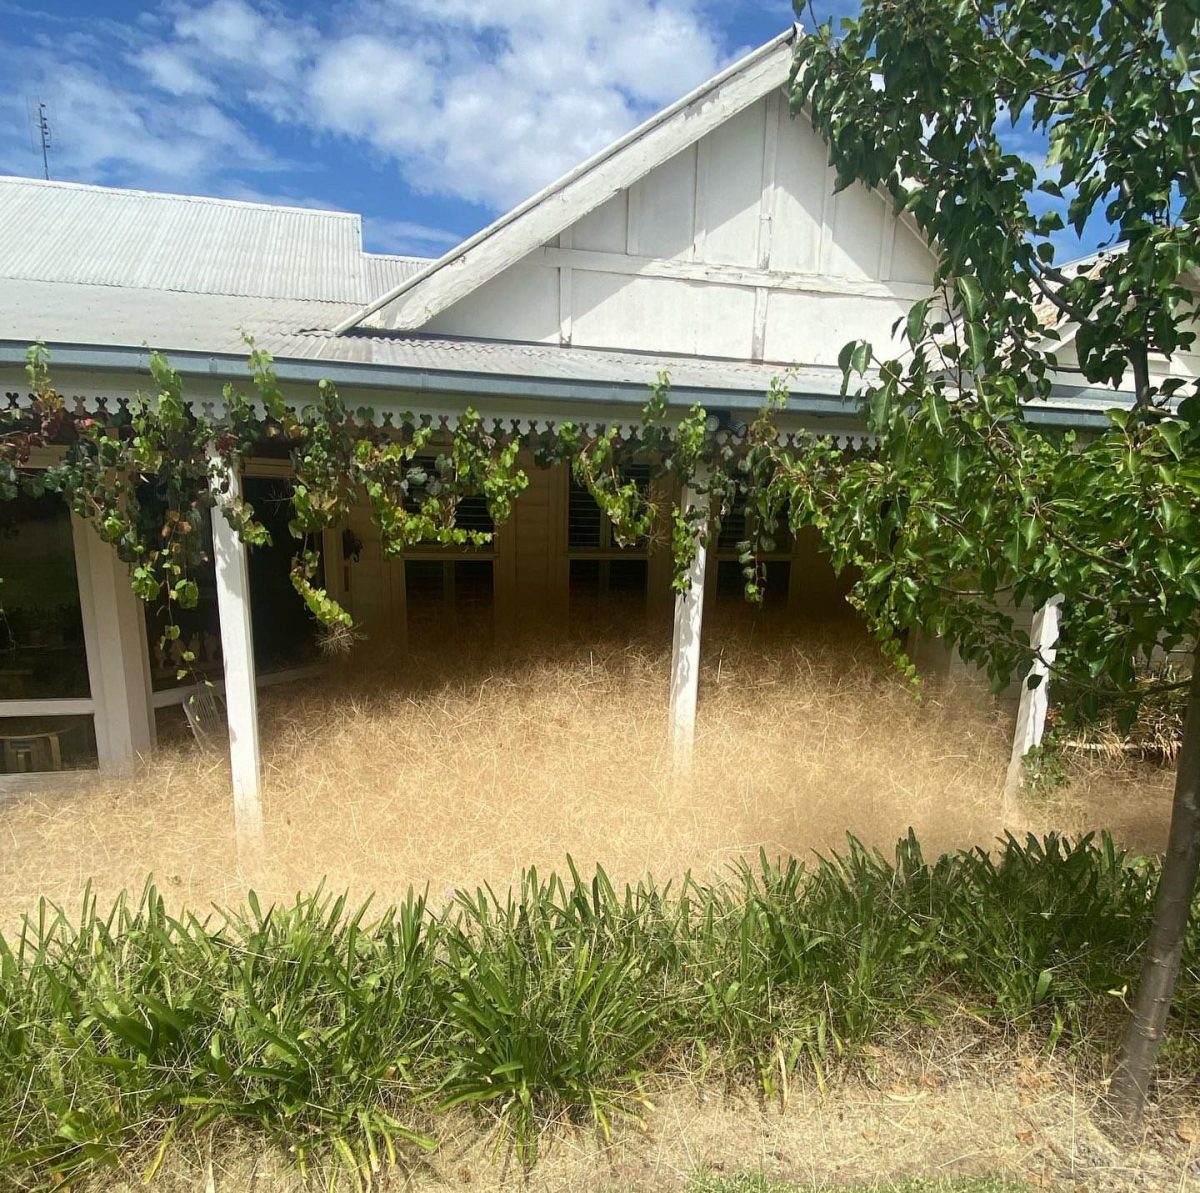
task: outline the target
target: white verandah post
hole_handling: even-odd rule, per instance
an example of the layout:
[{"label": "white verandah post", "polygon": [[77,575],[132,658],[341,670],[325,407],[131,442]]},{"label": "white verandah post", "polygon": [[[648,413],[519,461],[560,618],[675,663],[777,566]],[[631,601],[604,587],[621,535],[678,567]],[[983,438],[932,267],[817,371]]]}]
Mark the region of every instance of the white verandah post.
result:
[{"label": "white verandah post", "polygon": [[[675,600],[669,714],[669,729],[676,774],[684,772],[691,766],[694,741],[707,555],[704,539],[708,531],[706,527],[696,534],[696,552],[688,571],[689,586],[686,592],[677,594]],[[709,496],[697,494],[697,489],[707,484],[707,474],[699,469],[693,482],[684,489],[680,507],[685,511],[708,506]]]},{"label": "white verandah post", "polygon": [[[219,502],[212,515],[212,535],[229,738],[235,830],[239,859],[248,861],[262,853],[264,843],[261,798],[261,774],[248,567],[246,547],[223,514]],[[240,498],[243,489],[239,462],[231,466],[229,491],[224,500]]]},{"label": "white verandah post", "polygon": [[[1048,677],[1056,655],[1062,595],[1055,595],[1033,615],[1030,633],[1031,646],[1035,653],[1033,664],[1021,688],[1011,757],[1004,788],[1006,806],[1021,786],[1023,760],[1028,751],[1042,743],[1049,704]],[[1041,682],[1034,688],[1028,687],[1028,676],[1041,676]]]},{"label": "white verandah post", "polygon": [[79,516],[72,514],[71,521],[91,695],[95,706],[94,722],[99,769],[118,773],[130,770],[154,745],[155,731],[143,604],[132,591],[128,566],[120,560],[116,550]]}]

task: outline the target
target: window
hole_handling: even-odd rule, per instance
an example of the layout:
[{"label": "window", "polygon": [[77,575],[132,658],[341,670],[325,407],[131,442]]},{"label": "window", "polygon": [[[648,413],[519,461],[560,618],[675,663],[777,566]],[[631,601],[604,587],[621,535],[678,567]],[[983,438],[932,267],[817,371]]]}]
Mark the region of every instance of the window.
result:
[{"label": "window", "polygon": [[[417,626],[436,623],[452,615],[457,625],[490,623],[494,593],[493,544],[478,547],[431,542],[408,549],[404,559],[405,596],[409,624]],[[495,527],[484,495],[471,495],[459,499],[455,515],[455,528],[493,535]],[[412,462],[433,475],[436,471],[436,456],[418,456]],[[413,498],[407,505],[412,511],[418,508],[419,500]]]},{"label": "window", "polygon": [[[617,543],[613,526],[585,486],[577,480],[572,472],[570,476],[568,500],[568,554],[591,552],[619,552],[633,554],[646,552],[647,544],[643,541],[623,547]],[[650,465],[636,464],[623,468],[621,474],[623,482],[634,481],[643,497],[649,492],[650,478]]]},{"label": "window", "polygon": [[[613,525],[586,488],[572,475],[569,482],[567,529],[567,541],[569,592],[572,618],[584,620],[601,616],[620,617],[645,604],[649,571],[649,541],[644,539],[624,547],[617,543]],[[648,464],[634,464],[622,470],[623,480],[635,482],[643,496],[649,492],[651,469]]]},{"label": "window", "polygon": [[[488,509],[486,499],[481,493],[460,498],[455,513],[455,529],[472,531],[490,534],[494,533],[494,522]],[[437,457],[432,455],[420,455],[413,458],[411,467],[420,469],[432,478],[437,477]],[[404,504],[409,513],[416,513],[420,507],[421,493],[408,496]],[[429,544],[435,547],[439,544]]]},{"label": "window", "polygon": [[97,764],[93,713],[71,521],[68,507],[57,493],[39,497],[21,496],[0,506],[0,773],[14,773],[89,768]]},{"label": "window", "polygon": [[[744,498],[739,498],[722,518],[716,547],[718,555],[737,556],[738,544],[749,540],[754,530],[753,516],[746,511]],[[791,556],[793,539],[785,521],[781,520],[775,525],[772,537],[776,548],[769,555],[782,557]]]},{"label": "window", "polygon": [[78,583],[69,510],[57,493],[37,497],[21,496],[0,506],[0,700],[81,697],[90,695]]},{"label": "window", "polygon": [[[787,606],[792,563],[788,560],[768,559],[760,564],[764,581],[763,606],[769,609]],[[738,560],[717,559],[717,598],[723,601],[744,601],[745,580],[742,574],[742,565]]]},{"label": "window", "polygon": [[[317,635],[320,628],[291,584],[291,565],[299,545],[287,526],[292,515],[290,479],[248,476],[243,478],[243,494],[271,536],[271,544],[247,549],[255,669],[264,674],[307,664],[318,658]],[[223,517],[219,511],[204,511],[202,558],[192,566],[191,574],[198,587],[198,601],[192,609],[173,609],[180,634],[178,641],[161,643],[167,612],[165,599],[146,605],[147,629],[153,690],[160,691],[191,682],[191,677],[178,679],[182,652],[190,650],[196,658],[188,670],[209,679],[219,680],[223,672],[220,629],[212,548],[212,517]],[[144,504],[155,499],[149,484],[140,495]],[[313,583],[323,585],[323,564]]]},{"label": "window", "polygon": [[493,595],[493,568],[491,559],[436,559],[421,558],[405,560],[405,591],[409,620],[417,622],[438,618],[452,611],[458,619],[468,620],[485,618],[491,610]]},{"label": "window", "polygon": [[[291,570],[294,557],[301,544],[289,531],[289,522],[293,516],[291,479],[248,476],[243,479],[243,494],[272,538],[270,545],[249,549],[248,556],[251,611],[256,669],[263,673],[284,670],[314,662],[319,656],[318,639],[319,625],[292,586]],[[322,561],[312,582],[318,587],[324,587],[324,566]],[[318,536],[309,546],[319,552],[321,544]]]},{"label": "window", "polygon": [[[722,518],[714,554],[717,571],[716,594],[720,602],[744,601],[744,583],[738,545],[749,540],[754,530],[753,515],[747,512],[743,498],[735,502],[732,507]],[[790,579],[793,537],[782,519],[773,529],[774,550],[759,557],[761,577],[764,584],[763,603],[765,608],[775,608],[787,605]]]}]

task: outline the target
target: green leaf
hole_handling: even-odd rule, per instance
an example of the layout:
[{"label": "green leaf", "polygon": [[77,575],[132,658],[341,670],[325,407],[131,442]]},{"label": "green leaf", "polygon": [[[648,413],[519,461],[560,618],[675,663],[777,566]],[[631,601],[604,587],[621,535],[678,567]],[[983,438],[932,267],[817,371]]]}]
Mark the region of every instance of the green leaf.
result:
[{"label": "green leaf", "polygon": [[967,319],[972,321],[978,319],[983,307],[983,291],[977,277],[969,275],[956,278],[956,288]]},{"label": "green leaf", "polygon": [[906,335],[910,343],[915,346],[923,339],[928,309],[933,297],[927,297],[913,304],[908,313],[906,324]]},{"label": "green leaf", "polygon": [[989,343],[986,331],[982,325],[976,322],[967,322],[964,328],[967,340],[969,355],[969,362],[972,368],[981,368],[986,361]]}]

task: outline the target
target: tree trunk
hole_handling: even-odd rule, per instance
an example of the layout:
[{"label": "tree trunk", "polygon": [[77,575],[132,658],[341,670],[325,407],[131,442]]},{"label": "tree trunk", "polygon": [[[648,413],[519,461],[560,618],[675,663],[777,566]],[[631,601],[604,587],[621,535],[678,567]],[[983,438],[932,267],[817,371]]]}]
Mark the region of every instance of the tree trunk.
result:
[{"label": "tree trunk", "polygon": [[1200,860],[1200,654],[1194,652],[1183,740],[1178,762],[1169,838],[1158,888],[1153,920],[1138,988],[1110,1085],[1109,1105],[1126,1126],[1137,1126],[1143,1115],[1156,1057],[1161,1045],[1178,976]]}]

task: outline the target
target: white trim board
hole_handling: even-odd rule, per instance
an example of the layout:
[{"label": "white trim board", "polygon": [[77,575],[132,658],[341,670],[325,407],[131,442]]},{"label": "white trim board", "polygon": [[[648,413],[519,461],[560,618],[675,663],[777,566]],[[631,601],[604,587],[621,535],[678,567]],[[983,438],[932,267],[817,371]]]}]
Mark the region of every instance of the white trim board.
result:
[{"label": "white trim board", "polygon": [[734,265],[648,257],[600,251],[543,247],[538,255],[546,265],[584,271],[601,272],[627,276],[643,276],[696,281],[752,288],[876,297],[927,298],[933,293],[930,286],[911,282],[877,281],[746,267]]},{"label": "white trim board", "polygon": [[0,701],[0,720],[8,718],[32,718],[70,716],[90,716],[96,713],[96,702],[92,698],[37,698]]},{"label": "white trim board", "polygon": [[788,84],[797,30],[794,26],[734,64],[605,149],[334,328],[337,335],[363,325],[399,329],[415,329],[535,249],[543,245],[591,211],[764,96]]}]

